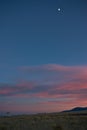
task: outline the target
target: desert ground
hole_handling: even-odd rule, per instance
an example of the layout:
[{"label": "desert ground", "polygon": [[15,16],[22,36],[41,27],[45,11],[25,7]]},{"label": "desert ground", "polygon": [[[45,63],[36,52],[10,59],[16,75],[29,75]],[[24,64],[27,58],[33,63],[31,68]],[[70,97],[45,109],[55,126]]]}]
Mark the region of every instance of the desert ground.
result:
[{"label": "desert ground", "polygon": [[70,112],[71,113],[65,112],[67,113],[49,113],[30,115],[24,115],[10,116],[0,117],[0,130],[87,130],[87,112],[82,113]]}]

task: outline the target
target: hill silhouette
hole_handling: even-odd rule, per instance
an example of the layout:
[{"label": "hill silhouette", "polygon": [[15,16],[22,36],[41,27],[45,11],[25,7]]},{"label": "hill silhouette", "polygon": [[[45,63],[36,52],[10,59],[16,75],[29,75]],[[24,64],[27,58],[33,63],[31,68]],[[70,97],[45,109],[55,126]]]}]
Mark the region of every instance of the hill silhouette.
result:
[{"label": "hill silhouette", "polygon": [[66,110],[62,112],[76,112],[83,111],[87,111],[87,107],[76,107],[70,110]]}]

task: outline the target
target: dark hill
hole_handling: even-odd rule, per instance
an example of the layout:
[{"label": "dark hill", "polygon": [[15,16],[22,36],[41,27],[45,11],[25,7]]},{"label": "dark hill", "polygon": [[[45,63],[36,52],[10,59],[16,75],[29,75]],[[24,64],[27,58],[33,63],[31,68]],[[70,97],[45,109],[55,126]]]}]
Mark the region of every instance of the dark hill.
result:
[{"label": "dark hill", "polygon": [[87,107],[76,107],[70,110],[66,110],[62,112],[76,112],[83,111],[87,111]]}]

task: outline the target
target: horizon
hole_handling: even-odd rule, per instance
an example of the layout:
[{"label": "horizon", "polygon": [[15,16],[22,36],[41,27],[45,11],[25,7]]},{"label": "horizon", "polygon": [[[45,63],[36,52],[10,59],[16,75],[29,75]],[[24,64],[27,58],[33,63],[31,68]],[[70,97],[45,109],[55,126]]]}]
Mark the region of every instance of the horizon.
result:
[{"label": "horizon", "polygon": [[87,1],[85,0],[49,0],[27,0],[14,0],[16,1],[8,0],[1,0],[0,3],[0,37],[1,35],[0,42],[0,105],[0,112],[21,113],[42,113],[58,112],[76,107],[86,107],[87,101],[87,61],[86,59],[87,51]]},{"label": "horizon", "polygon": [[[41,112],[41,113],[23,113],[23,112],[20,113],[20,112],[17,112],[17,113],[11,113],[11,112],[0,112],[0,116],[21,116],[21,115],[56,114],[56,113],[63,113],[63,112],[72,112],[72,110],[77,109],[77,108],[79,109],[79,108],[84,109],[85,108],[87,109],[87,106],[86,107],[78,107],[78,106],[75,107],[67,110],[63,110],[63,111],[55,111],[54,112],[52,111],[52,112]],[[79,110],[73,111],[73,112],[79,112]],[[80,110],[80,112],[82,111],[82,112],[86,110]],[[81,113],[80,113],[81,114]]]}]

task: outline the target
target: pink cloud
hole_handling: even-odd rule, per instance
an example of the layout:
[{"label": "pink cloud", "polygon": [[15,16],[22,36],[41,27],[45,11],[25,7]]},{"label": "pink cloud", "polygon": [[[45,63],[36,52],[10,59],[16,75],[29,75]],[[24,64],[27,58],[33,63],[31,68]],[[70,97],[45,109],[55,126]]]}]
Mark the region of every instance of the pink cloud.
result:
[{"label": "pink cloud", "polygon": [[12,92],[12,90],[10,89],[3,89],[5,90],[0,90],[0,95],[3,95],[1,94],[5,95],[6,93],[6,95]]},{"label": "pink cloud", "polygon": [[40,102],[39,102],[35,104],[28,104],[30,103],[26,104],[13,104],[15,103],[7,105],[3,105],[2,107],[4,111],[17,112],[22,112],[27,113],[28,112],[33,113],[48,112],[55,112],[62,111],[68,109],[70,109],[77,106],[86,106],[87,102],[87,101],[80,100],[82,101],[78,100],[70,100],[66,101],[48,101],[42,102],[44,101]]},{"label": "pink cloud", "polygon": [[[13,111],[17,111],[21,109],[21,111],[31,111],[35,112],[46,111],[52,112],[50,111],[58,111],[71,108],[74,106],[85,106],[87,103],[87,67],[85,66],[65,66],[53,64],[50,64],[46,65],[31,67],[21,67],[22,72],[35,72],[37,75],[38,77],[38,71],[41,71],[42,77],[40,81],[36,80],[32,78],[32,82],[29,80],[17,82],[16,84],[11,84],[5,85],[7,84],[0,85],[0,96],[9,96],[15,99],[27,99],[31,100],[32,98],[36,99],[37,98],[42,100],[42,101],[42,102],[38,102],[34,104],[30,104],[23,106],[22,102],[20,105],[20,106],[17,104],[11,104],[11,106],[8,106],[8,110],[12,109]],[[47,78],[47,79],[43,77],[43,72],[45,72],[50,73]],[[50,99],[50,101],[48,100],[47,102],[47,99]],[[45,100],[43,101],[42,98],[43,99]],[[5,107],[4,104],[3,107]],[[52,73],[55,72],[57,73]],[[24,74],[25,76],[25,73]],[[51,100],[52,99],[54,100]]]},{"label": "pink cloud", "polygon": [[19,70],[26,71],[41,71],[39,70],[46,71],[44,70],[49,71],[84,71],[84,73],[87,68],[87,66],[67,66],[56,64],[44,64],[46,65],[34,66],[23,66],[19,67]]},{"label": "pink cloud", "polygon": [[0,95],[3,96],[1,95],[6,96],[4,95],[8,96],[11,96],[24,93],[25,92],[31,90],[34,86],[35,83],[33,82],[21,82],[19,83],[11,85],[13,84],[2,84],[4,85],[0,84]]}]

